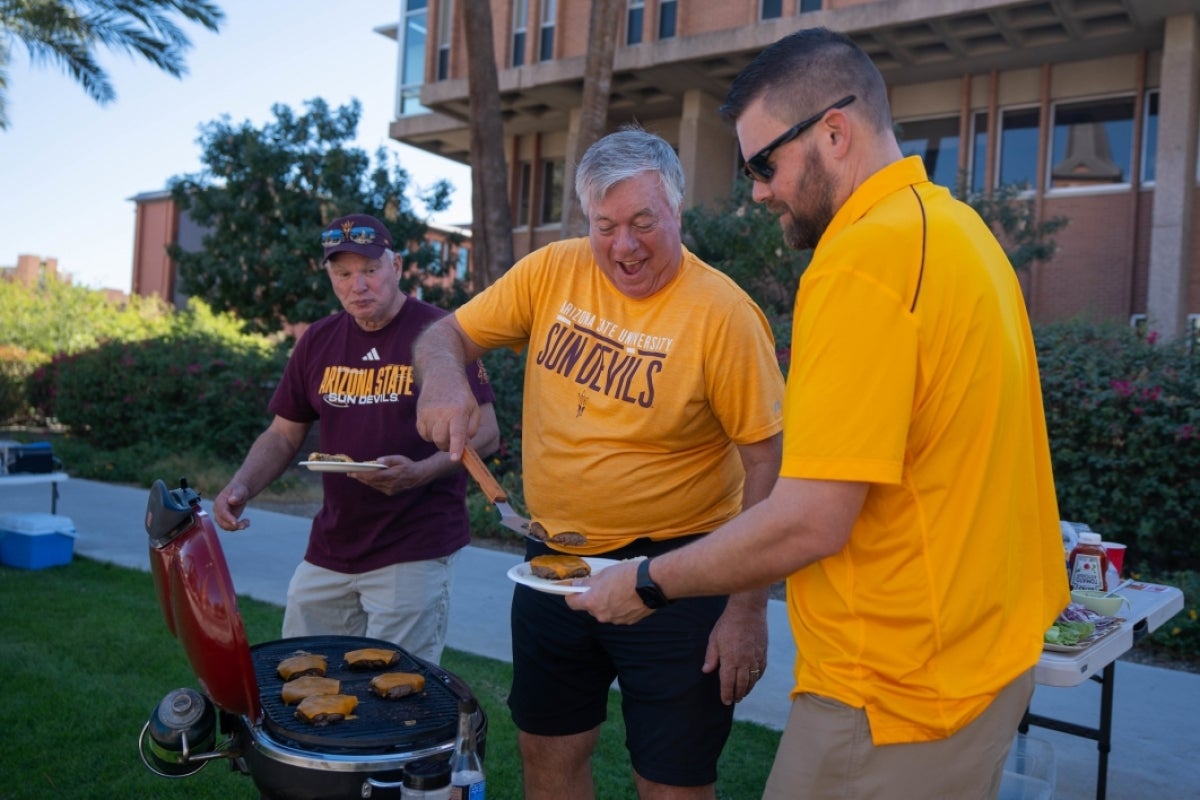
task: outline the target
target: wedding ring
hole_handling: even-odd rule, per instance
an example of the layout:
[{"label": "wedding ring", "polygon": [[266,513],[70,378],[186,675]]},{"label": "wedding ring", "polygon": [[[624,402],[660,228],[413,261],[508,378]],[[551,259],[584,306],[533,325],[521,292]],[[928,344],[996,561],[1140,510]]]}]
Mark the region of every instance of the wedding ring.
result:
[{"label": "wedding ring", "polygon": [[749,674],[756,677],[760,675],[761,675],[761,670],[757,669],[751,669],[753,670],[749,670]]}]

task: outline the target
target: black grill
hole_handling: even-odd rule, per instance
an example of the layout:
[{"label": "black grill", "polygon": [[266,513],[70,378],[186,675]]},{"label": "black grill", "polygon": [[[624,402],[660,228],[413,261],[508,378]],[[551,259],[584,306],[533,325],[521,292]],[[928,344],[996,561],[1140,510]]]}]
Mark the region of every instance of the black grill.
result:
[{"label": "black grill", "polygon": [[[362,637],[316,636],[284,639],[252,646],[251,654],[264,713],[263,728],[277,740],[301,749],[343,754],[406,752],[442,745],[454,739],[457,728],[457,708],[459,696],[446,673],[434,666],[417,659],[389,642]],[[341,693],[356,696],[359,702],[353,718],[318,727],[295,717],[295,705],[284,705],[281,696],[283,682],[277,672],[278,662],[300,651],[327,657],[327,676],[342,681]],[[381,698],[370,691],[369,682],[377,674],[395,671],[418,673],[426,678],[424,692],[393,700]],[[371,670],[351,670],[344,660],[345,653],[370,646],[398,651],[400,659],[388,668]]]}]

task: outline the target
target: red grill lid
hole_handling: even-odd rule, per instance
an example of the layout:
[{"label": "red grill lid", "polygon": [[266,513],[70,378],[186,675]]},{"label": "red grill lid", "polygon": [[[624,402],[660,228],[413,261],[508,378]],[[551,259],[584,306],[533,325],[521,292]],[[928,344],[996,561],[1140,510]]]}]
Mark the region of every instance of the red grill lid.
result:
[{"label": "red grill lid", "polygon": [[197,506],[192,508],[192,522],[183,532],[162,547],[150,546],[151,569],[168,627],[180,641],[201,686],[216,706],[228,712],[247,717],[257,724],[261,714],[258,688],[245,629],[238,607],[228,566],[215,529],[208,515]]}]

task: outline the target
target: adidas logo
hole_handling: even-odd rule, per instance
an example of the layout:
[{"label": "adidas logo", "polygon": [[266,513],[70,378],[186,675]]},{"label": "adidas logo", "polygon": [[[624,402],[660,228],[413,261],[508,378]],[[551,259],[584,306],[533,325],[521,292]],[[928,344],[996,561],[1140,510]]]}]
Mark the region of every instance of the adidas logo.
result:
[{"label": "adidas logo", "polygon": [[379,361],[381,360],[376,348],[372,347],[362,358],[361,360],[366,361]]}]

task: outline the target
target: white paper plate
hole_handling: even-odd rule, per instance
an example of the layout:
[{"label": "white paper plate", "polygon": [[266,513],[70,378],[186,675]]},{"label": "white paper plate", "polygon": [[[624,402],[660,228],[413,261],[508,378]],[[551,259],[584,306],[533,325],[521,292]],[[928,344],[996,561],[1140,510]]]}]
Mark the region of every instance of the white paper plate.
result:
[{"label": "white paper plate", "polygon": [[[540,578],[533,575],[530,570],[529,562],[522,562],[509,569],[506,575],[514,582],[545,593],[564,595],[583,592],[587,590],[587,586],[577,586]],[[617,560],[595,557],[582,557],[589,565],[593,575],[614,564],[621,563]]]},{"label": "white paper plate", "polygon": [[322,461],[300,461],[299,465],[318,472],[350,473],[386,469],[387,465],[376,462],[344,462]]}]

